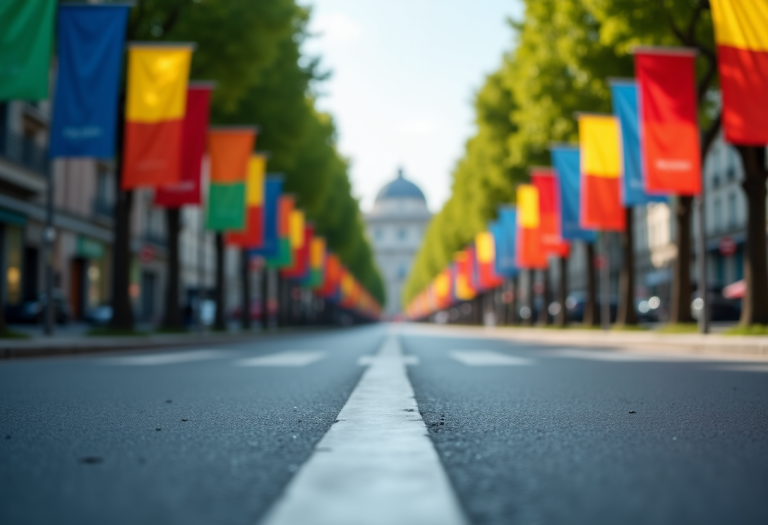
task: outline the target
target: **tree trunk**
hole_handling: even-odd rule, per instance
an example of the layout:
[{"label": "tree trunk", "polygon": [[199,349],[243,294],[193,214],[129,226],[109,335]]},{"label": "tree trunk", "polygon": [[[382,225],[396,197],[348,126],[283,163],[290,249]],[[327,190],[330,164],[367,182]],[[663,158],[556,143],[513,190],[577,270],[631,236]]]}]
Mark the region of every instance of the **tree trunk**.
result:
[{"label": "tree trunk", "polygon": [[541,307],[539,311],[537,324],[541,326],[546,326],[550,324],[548,308],[550,301],[549,270],[548,266],[540,270],[541,282],[542,282]]},{"label": "tree trunk", "polygon": [[672,288],[670,314],[670,323],[689,323],[694,321],[690,309],[691,297],[691,289],[690,270],[692,245],[691,232],[691,220],[693,204],[693,198],[689,196],[676,196],[674,206],[674,215],[676,223],[676,237],[677,255],[673,264]]},{"label": "tree trunk", "polygon": [[241,252],[241,289],[242,293],[241,302],[241,328],[248,331],[251,327],[251,295],[249,257],[247,249],[243,249]]},{"label": "tree trunk", "polygon": [[568,269],[568,256],[558,258],[559,266],[559,271],[560,277],[558,285],[558,302],[560,308],[555,319],[555,325],[559,327],[565,327],[568,323],[568,318],[566,305],[568,289],[567,273]]},{"label": "tree trunk", "polygon": [[525,326],[532,326],[534,321],[533,317],[534,305],[534,296],[533,292],[534,276],[534,270],[529,269],[527,272],[527,283],[525,296],[525,303],[528,310],[528,317],[521,320],[521,324]]},{"label": "tree trunk", "polygon": [[166,307],[164,323],[165,327],[173,329],[179,329],[183,328],[183,322],[181,312],[179,305],[179,274],[180,270],[179,255],[179,238],[181,227],[181,223],[180,219],[181,211],[179,208],[169,208],[165,210],[168,250],[167,271],[168,281],[166,291]]},{"label": "tree trunk", "polygon": [[225,250],[223,233],[217,232],[215,235],[215,267],[215,281],[216,281],[214,294],[216,305],[214,327],[215,330],[226,330],[225,277]]},{"label": "tree trunk", "polygon": [[596,297],[597,292],[596,285],[595,258],[594,247],[594,243],[587,242],[585,245],[585,261],[586,265],[585,270],[587,274],[587,287],[583,315],[583,325],[589,327],[599,325],[598,311]]},{"label": "tree trunk", "polygon": [[768,172],[765,167],[766,152],[764,147],[738,147],[745,173],[742,183],[747,203],[747,219],[744,264],[745,295],[742,300],[742,309],[740,325],[745,326],[758,323],[768,325],[768,262],[766,258],[766,180],[768,180]]},{"label": "tree trunk", "polygon": [[133,196],[133,191],[121,191],[121,181],[119,170],[115,182],[114,235],[112,266],[112,307],[113,313],[110,325],[113,329],[122,330],[133,330],[133,315],[129,290],[130,284],[130,268],[131,264],[130,241],[130,227]]},{"label": "tree trunk", "polygon": [[626,229],[620,235],[622,258],[619,281],[619,301],[616,324],[622,326],[637,325],[637,318],[634,301],[634,253],[633,249],[634,243],[634,234],[633,211],[632,207],[626,207],[625,212]]},{"label": "tree trunk", "polygon": [[269,274],[265,264],[262,264],[260,277],[261,283],[261,326],[263,330],[267,330],[269,327]]}]

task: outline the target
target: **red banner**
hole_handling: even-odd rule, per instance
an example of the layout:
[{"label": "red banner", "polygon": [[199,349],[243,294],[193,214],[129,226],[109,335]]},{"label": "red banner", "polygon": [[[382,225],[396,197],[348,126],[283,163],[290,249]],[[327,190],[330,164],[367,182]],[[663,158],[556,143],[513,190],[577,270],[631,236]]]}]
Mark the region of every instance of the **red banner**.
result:
[{"label": "red banner", "polygon": [[698,123],[695,66],[695,52],[687,49],[641,48],[635,52],[635,67],[640,96],[641,146],[646,192],[653,194],[696,195],[701,192],[701,178],[700,141]]},{"label": "red banner", "polygon": [[181,172],[181,181],[173,185],[159,187],[155,193],[154,204],[161,207],[178,208],[187,205],[201,205],[201,171],[203,158],[206,148],[211,93],[213,88],[211,84],[192,84],[187,88],[186,109],[182,127]]},{"label": "red banner", "polygon": [[544,250],[548,253],[563,257],[567,256],[569,252],[569,244],[562,239],[560,229],[560,208],[557,196],[558,192],[557,181],[552,168],[531,168],[531,182],[539,190],[540,229],[541,239]]}]

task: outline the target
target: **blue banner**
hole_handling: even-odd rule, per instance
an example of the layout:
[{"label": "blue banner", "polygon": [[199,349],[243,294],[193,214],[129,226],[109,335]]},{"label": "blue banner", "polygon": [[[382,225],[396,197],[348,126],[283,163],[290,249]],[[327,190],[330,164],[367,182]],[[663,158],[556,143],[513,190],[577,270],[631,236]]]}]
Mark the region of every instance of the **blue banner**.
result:
[{"label": "blue banner", "polygon": [[623,174],[621,188],[622,204],[627,207],[645,204],[651,202],[666,202],[667,198],[663,196],[652,196],[647,194],[644,189],[642,171],[642,163],[640,141],[640,124],[638,104],[639,94],[636,84],[633,82],[611,83],[613,114],[619,119],[622,139],[623,165]]},{"label": "blue banner", "polygon": [[50,140],[50,157],[88,157],[109,159],[115,156],[118,95],[129,5],[60,5],[58,23],[58,73],[55,93]]},{"label": "blue banner", "polygon": [[496,273],[501,276],[506,277],[513,277],[517,275],[519,270],[515,265],[515,249],[517,222],[517,213],[515,208],[511,207],[500,207],[498,214],[498,220],[492,224],[490,230],[494,236],[495,244],[496,266]]},{"label": "blue banner", "polygon": [[278,215],[278,202],[283,189],[283,179],[280,177],[273,177],[269,176],[265,178],[264,193],[264,232],[263,243],[261,248],[249,250],[249,254],[262,256],[266,258],[276,258],[279,254]]},{"label": "blue banner", "polygon": [[559,189],[561,228],[561,235],[564,240],[581,240],[593,243],[596,239],[596,232],[591,230],[584,230],[579,226],[580,202],[580,155],[578,147],[563,146],[551,148],[551,154],[552,164],[555,169],[559,184]]}]

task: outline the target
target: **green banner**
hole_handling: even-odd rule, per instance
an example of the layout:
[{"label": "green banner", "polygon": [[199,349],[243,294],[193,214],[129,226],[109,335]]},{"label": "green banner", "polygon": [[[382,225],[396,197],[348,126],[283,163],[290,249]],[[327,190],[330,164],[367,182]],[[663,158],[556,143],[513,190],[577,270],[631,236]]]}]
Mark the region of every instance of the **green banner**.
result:
[{"label": "green banner", "polygon": [[48,98],[49,72],[51,61],[54,16],[57,4],[56,0],[0,0],[0,100],[40,100]]},{"label": "green banner", "polygon": [[245,226],[246,188],[245,183],[210,183],[206,207],[206,229],[215,231],[234,230],[243,230]]},{"label": "green banner", "polygon": [[77,256],[89,259],[101,259],[104,255],[104,246],[99,242],[86,237],[79,236],[77,239],[76,250]]},{"label": "green banner", "polygon": [[278,269],[291,267],[293,264],[293,251],[291,247],[290,240],[287,236],[284,238],[279,238],[278,243],[279,248],[277,257],[271,258],[266,258],[266,264],[268,268],[274,268]]}]

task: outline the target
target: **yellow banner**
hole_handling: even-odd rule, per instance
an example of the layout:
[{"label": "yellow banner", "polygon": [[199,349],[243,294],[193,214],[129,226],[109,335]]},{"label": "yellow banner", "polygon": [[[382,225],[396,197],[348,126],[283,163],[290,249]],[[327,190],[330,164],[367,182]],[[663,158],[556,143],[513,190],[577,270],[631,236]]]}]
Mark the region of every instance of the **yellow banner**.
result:
[{"label": "yellow banner", "polygon": [[310,266],[314,269],[320,268],[322,265],[325,252],[325,239],[320,237],[313,237],[310,249]]},{"label": "yellow banner", "polygon": [[300,210],[294,210],[290,214],[289,230],[291,249],[297,249],[302,248],[304,243],[304,230],[305,222],[304,213]]},{"label": "yellow banner", "polygon": [[716,43],[722,45],[753,51],[768,51],[768,0],[710,0]]},{"label": "yellow banner", "polygon": [[475,238],[476,256],[478,261],[482,263],[489,263],[494,261],[495,257],[495,245],[493,235],[489,232],[479,232]]},{"label": "yellow banner", "polygon": [[128,56],[128,91],[126,105],[126,119],[131,122],[153,123],[163,121],[182,119],[185,115],[186,97],[192,50],[191,46],[177,47],[129,47]]},{"label": "yellow banner", "polygon": [[538,228],[540,223],[539,194],[538,190],[535,186],[528,184],[518,185],[517,192],[517,222],[520,227],[532,229]]},{"label": "yellow banner", "polygon": [[581,164],[581,173],[588,176],[610,178],[618,178],[621,173],[621,164],[620,129],[618,120],[615,116],[601,115],[581,115],[578,121]]},{"label": "yellow banner", "polygon": [[247,191],[246,202],[249,207],[257,207],[263,205],[266,164],[266,156],[255,154],[249,157],[247,179]]}]

